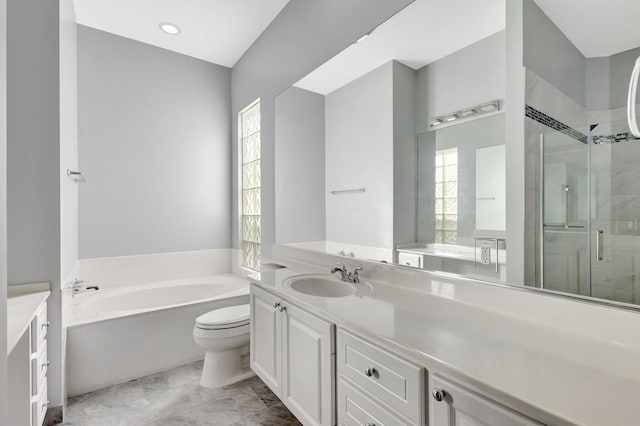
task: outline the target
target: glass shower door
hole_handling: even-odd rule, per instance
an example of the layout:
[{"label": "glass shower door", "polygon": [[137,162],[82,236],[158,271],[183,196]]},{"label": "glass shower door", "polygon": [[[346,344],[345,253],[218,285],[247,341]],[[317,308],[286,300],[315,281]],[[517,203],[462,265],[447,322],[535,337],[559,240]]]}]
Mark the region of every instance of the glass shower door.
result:
[{"label": "glass shower door", "polygon": [[592,296],[616,301],[636,304],[640,303],[640,283],[638,274],[640,270],[640,163],[640,141],[630,135],[627,120],[594,125],[590,135],[591,145],[591,169],[590,173],[592,205],[591,210],[591,226],[594,236],[592,240],[591,273]]},{"label": "glass shower door", "polygon": [[590,249],[589,226],[589,153],[588,136],[581,132],[564,133],[559,131],[545,134],[541,141],[541,210],[541,249],[540,258],[542,287],[552,290],[590,296]]}]

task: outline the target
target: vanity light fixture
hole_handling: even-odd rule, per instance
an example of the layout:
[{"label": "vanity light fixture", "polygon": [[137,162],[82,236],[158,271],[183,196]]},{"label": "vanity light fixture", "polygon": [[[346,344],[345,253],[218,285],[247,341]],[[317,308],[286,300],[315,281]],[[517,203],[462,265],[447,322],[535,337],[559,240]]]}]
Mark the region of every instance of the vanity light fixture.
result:
[{"label": "vanity light fixture", "polygon": [[476,118],[479,116],[486,114],[499,112],[501,108],[501,104],[500,100],[495,100],[493,101],[484,103],[479,105],[464,109],[451,113],[435,117],[429,118],[429,127],[433,128],[459,120],[464,120],[464,121]]},{"label": "vanity light fixture", "polygon": [[168,22],[163,22],[159,24],[160,29],[164,32],[170,35],[177,35],[181,32],[180,28],[176,25]]}]

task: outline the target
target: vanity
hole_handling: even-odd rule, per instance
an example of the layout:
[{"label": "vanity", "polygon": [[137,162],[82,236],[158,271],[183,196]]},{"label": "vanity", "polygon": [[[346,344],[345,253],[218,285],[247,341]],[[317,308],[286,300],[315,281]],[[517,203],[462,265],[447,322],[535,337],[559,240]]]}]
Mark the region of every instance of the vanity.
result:
[{"label": "vanity", "polygon": [[[633,312],[619,311],[615,317],[631,328],[616,336],[617,342],[605,334],[579,335],[577,322],[590,320],[608,322],[606,309],[586,303],[570,309],[571,300],[555,299],[547,320],[534,319],[535,311],[545,304],[547,297],[442,274],[406,269],[399,277],[391,271],[395,267],[363,262],[364,270],[359,284],[345,283],[330,275],[332,256],[312,254],[287,247],[274,248],[278,263],[288,267],[272,269],[268,266],[251,280],[251,367],[304,425],[504,425],[633,424],[637,419],[634,402],[640,394],[640,374],[633,365],[640,351],[632,329],[638,327],[638,320]],[[574,324],[565,326],[554,325],[552,318],[574,317]],[[594,389],[605,389],[615,397],[603,405],[601,394]],[[331,288],[340,285],[349,289],[339,293]],[[313,286],[296,285],[310,279]],[[327,280],[327,294],[322,288],[322,280]]]},{"label": "vanity", "polygon": [[42,426],[49,403],[47,397],[47,371],[49,363],[47,359],[47,333],[49,325],[47,318],[47,300],[50,294],[48,283],[38,283],[21,286],[9,287],[7,303],[8,330],[8,357],[9,425]]}]

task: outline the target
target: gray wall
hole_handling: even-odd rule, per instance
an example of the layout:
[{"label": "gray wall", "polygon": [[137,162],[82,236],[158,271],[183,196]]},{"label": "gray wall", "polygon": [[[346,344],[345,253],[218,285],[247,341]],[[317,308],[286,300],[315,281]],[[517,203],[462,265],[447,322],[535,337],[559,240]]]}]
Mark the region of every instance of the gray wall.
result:
[{"label": "gray wall", "polygon": [[393,79],[393,62],[389,62],[327,95],[325,99],[326,135],[326,191],[366,188],[366,193],[328,195],[326,201],[326,240],[374,247],[393,248],[394,207],[393,156],[394,152]]},{"label": "gray wall", "polygon": [[416,124],[418,134],[430,130],[428,126],[428,118],[452,112],[495,99],[505,99],[505,87],[505,31],[490,36],[420,69],[417,76],[418,91]]},{"label": "gray wall", "polygon": [[[506,124],[506,174],[507,178],[506,187],[506,199],[507,211],[506,222],[507,244],[507,267],[506,282],[516,285],[533,284],[532,278],[535,274],[529,275],[528,282],[525,278],[525,185],[527,173],[531,176],[531,170],[526,171],[525,122],[525,76],[523,47],[524,43],[524,3],[532,0],[509,0],[506,5],[506,95],[508,102],[505,115]],[[530,234],[526,237],[532,241],[536,236]],[[526,254],[535,257],[535,252]],[[531,211],[528,218],[531,219]]]},{"label": "gray wall", "polygon": [[230,69],[111,34],[80,26],[78,37],[79,166],[88,181],[80,186],[79,227],[79,258],[84,258],[223,248],[230,248],[230,122]]},{"label": "gray wall", "polygon": [[532,0],[526,0],[523,5],[523,60],[524,65],[575,100],[585,106],[585,58],[581,53],[562,32]]},{"label": "gray wall", "polygon": [[275,166],[276,204],[279,208],[276,217],[276,240],[279,244],[309,241],[322,241],[326,239],[325,224],[325,97],[315,93],[292,86],[275,99],[275,151]]},{"label": "gray wall", "polygon": [[635,63],[640,54],[640,48],[636,48],[607,57],[586,59],[586,107],[590,110],[596,110],[613,109],[626,107],[629,83],[629,79]]},{"label": "gray wall", "polygon": [[416,153],[417,149],[416,126],[416,71],[398,62],[393,61],[393,86],[392,90],[393,102],[393,141],[393,240],[394,246],[404,243],[415,242],[417,235],[417,202],[416,198],[417,186],[417,160]]},{"label": "gray wall", "polygon": [[276,95],[294,83],[411,2],[412,0],[329,0],[320,1],[291,0],[236,64],[232,72],[232,97],[233,191],[232,235],[234,248],[240,248],[238,220],[238,155],[237,114],[245,107],[257,98],[261,98],[262,188],[262,257],[269,257],[275,238],[275,150],[274,99]]},{"label": "gray wall", "polygon": [[52,406],[62,405],[62,341],[60,271],[60,112],[59,3],[36,0],[9,0],[7,10],[8,53],[7,58],[7,100],[8,104],[7,125],[8,191],[7,198],[8,246],[8,284],[16,284],[47,281],[51,283],[52,291],[48,313],[50,324],[48,335],[48,357],[51,363],[48,372],[48,391]]},{"label": "gray wall", "polygon": [[[7,195],[6,191],[7,165],[7,149],[6,132],[0,132],[0,324],[7,324],[7,304],[6,300],[7,274]],[[0,0],[0,129],[6,129],[6,84],[7,80],[6,67],[7,44],[6,35],[6,0]],[[8,396],[7,381],[7,327],[0,327],[0,376],[3,380],[0,380],[0,424],[7,424],[7,400]]]},{"label": "gray wall", "polygon": [[67,169],[78,170],[78,120],[77,97],[77,26],[75,22],[75,12],[72,0],[60,0],[60,152],[61,242],[61,280],[67,279],[78,259],[78,184],[74,183],[66,174]]}]

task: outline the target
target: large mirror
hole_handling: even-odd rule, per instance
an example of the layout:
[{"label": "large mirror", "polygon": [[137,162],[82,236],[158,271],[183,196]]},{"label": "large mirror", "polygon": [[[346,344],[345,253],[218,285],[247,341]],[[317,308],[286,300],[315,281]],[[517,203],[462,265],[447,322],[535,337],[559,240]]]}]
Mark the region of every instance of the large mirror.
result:
[{"label": "large mirror", "polygon": [[426,0],[418,0],[276,97],[276,242],[353,257],[478,276],[494,280],[504,280],[505,223],[504,130],[505,64],[505,1],[490,1],[469,5],[472,9],[461,18],[454,4]]},{"label": "large mirror", "polygon": [[[549,0],[522,0],[522,13],[506,13],[506,1],[457,2],[418,0],[276,97],[276,243],[352,257],[460,274],[475,278],[591,298],[606,299],[630,306],[640,304],[640,193],[637,183],[640,145],[627,119],[629,79],[640,54],[640,26],[616,24],[619,15],[604,3],[581,6],[580,20],[566,3]],[[604,25],[621,29],[603,36],[593,29]],[[507,41],[507,34],[519,36]]]}]

